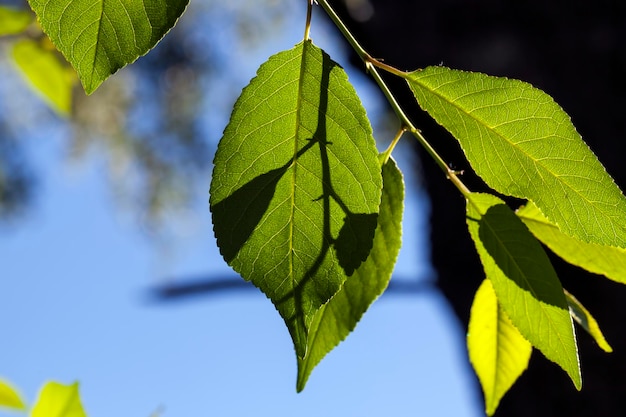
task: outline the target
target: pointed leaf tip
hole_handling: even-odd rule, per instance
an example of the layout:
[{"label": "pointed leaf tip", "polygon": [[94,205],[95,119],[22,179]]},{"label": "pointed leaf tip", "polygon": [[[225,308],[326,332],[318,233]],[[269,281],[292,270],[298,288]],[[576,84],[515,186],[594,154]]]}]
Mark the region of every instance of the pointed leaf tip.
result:
[{"label": "pointed leaf tip", "polygon": [[287,324],[298,356],[306,356],[309,327],[316,311],[339,291],[343,283],[367,257],[372,246],[381,197],[382,179],[375,143],[367,116],[343,69],[308,40],[272,57],[259,68],[257,75],[243,91],[237,102],[216,153],[210,193],[210,203],[218,246],[226,261],[245,279],[251,281],[270,298]]}]

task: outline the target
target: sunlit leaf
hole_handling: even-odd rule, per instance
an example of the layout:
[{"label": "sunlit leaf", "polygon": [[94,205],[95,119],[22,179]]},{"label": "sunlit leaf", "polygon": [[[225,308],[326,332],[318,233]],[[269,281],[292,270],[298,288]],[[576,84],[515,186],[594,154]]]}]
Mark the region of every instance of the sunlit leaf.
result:
[{"label": "sunlit leaf", "polygon": [[501,193],[533,201],[549,219],[565,233],[587,242],[618,247],[626,247],[626,199],[575,129],[568,116],[550,96],[524,82],[439,67],[431,67],[408,74],[406,78],[420,105],[459,141],[471,165],[487,184]]},{"label": "sunlit leaf", "polygon": [[404,187],[402,174],[393,160],[389,160],[382,168],[383,188],[378,223],[371,252],[366,260],[344,284],[340,291],[326,304],[317,311],[310,327],[307,352],[304,358],[298,358],[298,369],[297,390],[302,391],[312,371],[319,362],[354,329],[362,316],[371,304],[386,288],[391,277],[401,244],[403,202],[404,198]]},{"label": "sunlit leaf", "polygon": [[491,416],[496,410],[502,398],[522,373],[526,370],[532,351],[532,346],[519,332],[499,305],[490,280],[485,279],[476,293],[471,310],[468,329],[467,342],[469,357],[481,384],[485,398],[486,413]]},{"label": "sunlit leaf", "polygon": [[590,313],[572,294],[565,290],[566,298],[570,309],[570,313],[575,321],[592,336],[600,348],[606,352],[613,352],[612,348],[608,343],[602,333],[596,320]]},{"label": "sunlit leaf", "polygon": [[517,216],[498,198],[488,194],[472,193],[467,200],[467,223],[471,236],[474,241],[487,277],[491,280],[500,305],[523,336],[549,359],[561,366],[569,375],[577,388],[581,389],[581,379],[576,340],[567,302],[560,282],[543,248]]},{"label": "sunlit leaf", "polygon": [[22,74],[36,93],[40,95],[53,109],[62,115],[67,115],[71,112],[72,90],[75,80],[75,75],[70,68],[65,65],[61,57],[56,54],[54,50],[45,48],[41,43],[28,39],[23,39],[14,43],[11,53],[12,58]]},{"label": "sunlit leaf", "polygon": [[0,6],[0,36],[17,34],[23,31],[34,21],[34,17],[31,11],[16,9],[4,6]]},{"label": "sunlit leaf", "polygon": [[272,300],[289,328],[298,356],[305,357],[309,327],[316,311],[334,295],[367,257],[372,246],[382,188],[381,170],[369,121],[362,106],[343,69],[308,40],[272,57],[259,68],[257,76],[243,91],[235,106],[229,123],[217,149],[210,193],[210,201],[215,234],[223,257],[244,278],[251,281]]},{"label": "sunlit leaf", "polygon": [[0,408],[4,407],[12,409],[21,410],[27,409],[25,403],[18,391],[7,382],[0,379]]},{"label": "sunlit leaf", "polygon": [[546,219],[535,205],[530,202],[523,207],[517,210],[517,214],[536,237],[556,254],[569,263],[594,273],[603,275],[615,281],[626,284],[626,249],[617,248],[589,243],[568,236],[563,233],[552,223]]},{"label": "sunlit leaf", "polygon": [[187,5],[187,0],[29,0],[30,5],[35,12],[44,31],[76,70],[86,92],[90,94],[109,76],[149,51],[175,24]]},{"label": "sunlit leaf", "polygon": [[30,417],[87,417],[80,400],[79,390],[79,386],[77,382],[70,385],[66,385],[55,382],[47,382],[41,390],[31,412]]}]

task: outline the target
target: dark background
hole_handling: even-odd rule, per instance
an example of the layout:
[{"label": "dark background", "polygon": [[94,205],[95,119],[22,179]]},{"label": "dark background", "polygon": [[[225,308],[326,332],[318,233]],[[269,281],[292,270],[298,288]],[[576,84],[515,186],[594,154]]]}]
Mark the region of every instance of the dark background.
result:
[{"label": "dark background", "polygon": [[[626,187],[625,153],[626,43],[626,5],[621,1],[521,2],[448,0],[444,1],[380,0],[352,1],[345,0],[331,2],[370,55],[405,71],[440,64],[453,68],[483,72],[527,81],[552,95],[571,117],[577,129],[622,189]],[[509,416],[615,416],[626,413],[626,339],[624,335],[626,288],[601,277],[592,275],[552,257],[557,272],[564,285],[594,314],[614,350],[614,354],[605,354],[582,330],[578,330],[583,382],[583,392],[577,392],[564,372],[535,350],[528,369],[504,398],[496,415]],[[415,147],[422,158],[422,177],[431,199],[431,223],[432,261],[438,275],[438,284],[461,321],[467,324],[473,294],[484,276],[464,219],[464,200],[425,153]],[[442,155],[456,169],[467,169],[463,180],[474,191],[485,190],[485,186],[468,172],[469,167],[455,140],[421,112],[417,111],[413,121]],[[405,108],[414,108],[413,100],[401,84],[390,79]],[[353,54],[352,62],[359,67],[358,58]]]}]

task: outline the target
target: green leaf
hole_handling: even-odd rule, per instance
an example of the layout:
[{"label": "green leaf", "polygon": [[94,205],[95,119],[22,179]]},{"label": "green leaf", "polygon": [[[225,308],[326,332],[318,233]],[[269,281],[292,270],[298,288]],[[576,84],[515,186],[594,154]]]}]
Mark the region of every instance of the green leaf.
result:
[{"label": "green leaf", "polygon": [[499,305],[492,285],[490,280],[485,279],[476,293],[471,309],[467,339],[469,357],[481,384],[485,398],[486,413],[490,416],[494,414],[502,398],[528,366],[533,347],[519,332]]},{"label": "green leaf", "polygon": [[372,246],[382,188],[381,170],[369,121],[362,106],[343,69],[308,40],[272,57],[259,68],[257,76],[243,91],[235,106],[215,156],[210,200],[215,235],[223,257],[245,279],[251,281],[270,298],[287,324],[299,357],[305,357],[308,330],[316,311],[340,289],[343,283],[367,257]]},{"label": "green leaf", "polygon": [[404,199],[404,187],[402,174],[393,160],[389,160],[382,168],[383,188],[379,216],[372,249],[367,259],[344,284],[340,291],[316,312],[310,327],[307,352],[304,358],[298,358],[298,368],[297,391],[302,391],[312,371],[318,363],[354,329],[362,316],[368,308],[385,290],[391,277],[401,244],[403,203]]},{"label": "green leaf", "polygon": [[576,322],[591,335],[601,349],[609,353],[613,351],[611,346],[609,345],[601,331],[597,322],[587,309],[570,293],[568,291],[564,290],[569,307],[571,315]]},{"label": "green leaf", "polygon": [[12,58],[22,74],[36,93],[40,95],[50,106],[54,110],[65,117],[71,113],[72,91],[75,80],[75,75],[71,69],[65,65],[60,56],[53,50],[45,48],[41,43],[28,39],[23,39],[14,43],[11,52]]},{"label": "green leaf", "polygon": [[498,198],[489,194],[471,193],[467,199],[467,218],[468,228],[475,244],[487,277],[491,280],[499,302],[504,310],[523,336],[549,359],[561,366],[569,375],[577,389],[581,389],[581,379],[576,340],[567,302],[560,282],[543,248],[517,216]]},{"label": "green leaf", "polygon": [[533,201],[549,219],[565,233],[586,242],[617,247],[626,247],[626,199],[575,129],[569,117],[549,95],[525,82],[438,67],[430,67],[405,75],[408,83],[420,105],[459,141],[471,165],[489,186],[501,193]]},{"label": "green leaf", "polygon": [[525,206],[519,209],[516,213],[535,236],[555,253],[566,261],[593,273],[604,275],[608,278],[620,283],[626,284],[626,249],[617,248],[589,243],[568,236],[561,232],[558,227],[549,221],[531,201]]},{"label": "green leaf", "polygon": [[33,22],[34,18],[33,14],[29,11],[16,9],[4,6],[0,6],[0,36],[18,34],[22,32]]},{"label": "green leaf", "polygon": [[30,5],[35,12],[44,31],[76,70],[87,94],[94,92],[102,82],[115,72],[149,51],[175,24],[187,6],[189,0],[29,0]]},{"label": "green leaf", "polygon": [[55,382],[47,382],[41,390],[38,398],[31,412],[30,417],[87,417],[80,400],[79,390],[79,386],[77,382],[70,385],[66,385]]},{"label": "green leaf", "polygon": [[0,408],[4,407],[19,410],[25,410],[26,406],[24,401],[18,391],[7,382],[0,379]]}]

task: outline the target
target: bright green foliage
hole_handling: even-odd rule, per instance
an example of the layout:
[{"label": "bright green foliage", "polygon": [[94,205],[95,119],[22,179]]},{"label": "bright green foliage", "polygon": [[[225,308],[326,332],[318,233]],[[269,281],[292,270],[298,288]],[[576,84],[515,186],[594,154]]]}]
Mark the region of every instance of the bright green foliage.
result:
[{"label": "bright green foliage", "polygon": [[501,193],[533,201],[549,219],[565,233],[587,242],[618,247],[626,247],[626,200],[609,175],[577,133],[568,116],[548,95],[524,82],[440,67],[431,67],[406,75],[408,83],[420,105],[458,140],[474,170],[492,187]]},{"label": "bright green foliage", "polygon": [[605,339],[596,320],[584,306],[571,294],[565,290],[566,297],[572,318],[592,336],[600,348],[606,352],[612,352],[612,348]]},{"label": "bright green foliage", "polygon": [[340,291],[326,304],[317,311],[310,326],[307,352],[304,358],[298,358],[298,371],[297,390],[302,391],[312,370],[324,357],[352,331],[370,305],[387,287],[401,246],[402,220],[404,193],[404,187],[402,175],[394,161],[390,159],[382,168],[383,189],[377,228],[375,232],[372,251],[367,259],[344,284]]},{"label": "bright green foliage", "polygon": [[186,7],[189,0],[29,0],[30,5],[35,12],[44,31],[76,70],[86,92],[90,95],[109,76],[147,52],[172,28]]},{"label": "bright green foliage", "polygon": [[31,12],[28,11],[15,9],[3,6],[0,6],[0,36],[18,34],[22,32],[33,22],[34,18]]},{"label": "bright green foliage", "polygon": [[569,375],[577,388],[581,389],[581,379],[576,341],[568,306],[563,290],[546,254],[541,246],[515,214],[498,198],[489,194],[471,193],[467,200],[467,223],[471,236],[475,243],[487,277],[491,280],[500,304],[520,333],[549,359],[560,365]]},{"label": "bright green foliage", "polygon": [[538,239],[566,261],[594,273],[603,275],[608,278],[621,283],[626,283],[626,249],[617,248],[589,243],[570,237],[561,232],[556,226],[546,219],[535,205],[530,202],[516,211],[517,214],[535,236]]},{"label": "bright green foliage", "polygon": [[31,412],[30,417],[87,417],[80,400],[79,391],[79,386],[77,382],[70,385],[66,385],[55,382],[49,382],[44,385],[39,394],[39,396]]},{"label": "bright green foliage", "polygon": [[491,281],[486,278],[477,291],[472,305],[468,329],[467,342],[469,357],[479,379],[484,393],[486,413],[491,416],[495,412],[500,400],[522,373],[526,370],[532,351],[532,346],[519,332],[499,305]]},{"label": "bright green foliage", "polygon": [[72,90],[75,80],[75,73],[61,62],[55,51],[44,47],[41,42],[28,39],[23,39],[14,43],[11,53],[12,58],[22,74],[37,93],[43,97],[45,101],[49,103],[52,108],[62,115],[67,115],[71,112]]},{"label": "bright green foliage", "polygon": [[19,410],[23,410],[27,408],[21,396],[16,389],[7,382],[0,379],[0,408],[4,407]]},{"label": "bright green foliage", "polygon": [[289,328],[298,356],[305,357],[309,327],[316,311],[334,295],[367,257],[372,246],[382,188],[381,170],[369,121],[362,106],[343,69],[309,41],[303,41],[290,50],[273,56],[259,68],[257,76],[243,91],[235,106],[217,150],[210,193],[210,201],[215,234],[223,257],[244,278],[251,281],[272,300]]}]

